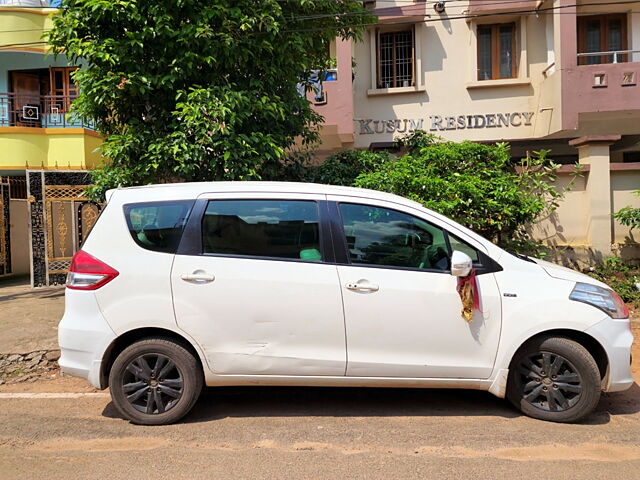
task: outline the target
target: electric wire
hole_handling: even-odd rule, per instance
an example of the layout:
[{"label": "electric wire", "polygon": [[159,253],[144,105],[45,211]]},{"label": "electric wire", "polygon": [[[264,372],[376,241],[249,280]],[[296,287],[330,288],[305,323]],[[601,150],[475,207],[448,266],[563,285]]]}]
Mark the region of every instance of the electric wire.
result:
[{"label": "electric wire", "polygon": [[[381,23],[377,22],[341,25],[337,26],[291,29],[283,29],[280,33],[296,33],[330,31],[343,31],[351,28],[381,25],[386,26],[441,22],[446,21],[508,15],[543,15],[551,13],[556,14],[568,14],[575,15],[575,12],[563,12],[559,10],[577,7],[611,5],[638,4],[640,0],[620,0],[611,2],[593,2],[545,7],[541,7],[537,9],[529,9],[479,13],[463,13],[452,16],[445,16],[433,18],[429,17],[419,21],[412,20],[410,21],[388,22]],[[517,3],[521,0],[506,0],[502,2],[479,3],[483,0],[447,0],[446,4],[452,1],[462,1],[478,5],[490,5],[500,3]],[[46,44],[46,41],[32,42],[0,44],[0,48],[5,48],[32,45]],[[322,14],[326,17],[312,19],[333,18],[349,15],[350,11],[342,14]],[[38,29],[28,30],[23,31],[37,31],[48,32],[52,29]],[[294,21],[304,21],[304,17],[295,17]],[[328,2],[337,0],[312,0]],[[13,31],[0,31],[0,33],[10,33]],[[620,13],[640,13],[635,11]],[[265,32],[254,32],[254,34],[267,33]],[[281,2],[290,0],[274,0]],[[367,15],[375,15],[375,11]]]}]

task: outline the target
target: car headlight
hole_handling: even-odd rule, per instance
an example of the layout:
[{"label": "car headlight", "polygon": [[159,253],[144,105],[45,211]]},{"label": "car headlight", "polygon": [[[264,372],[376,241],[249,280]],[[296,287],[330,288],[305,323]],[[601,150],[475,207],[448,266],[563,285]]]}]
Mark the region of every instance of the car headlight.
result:
[{"label": "car headlight", "polygon": [[572,301],[573,300],[591,305],[603,311],[613,318],[618,319],[623,319],[629,317],[629,311],[623,300],[615,291],[590,284],[581,283],[577,283],[569,297]]}]

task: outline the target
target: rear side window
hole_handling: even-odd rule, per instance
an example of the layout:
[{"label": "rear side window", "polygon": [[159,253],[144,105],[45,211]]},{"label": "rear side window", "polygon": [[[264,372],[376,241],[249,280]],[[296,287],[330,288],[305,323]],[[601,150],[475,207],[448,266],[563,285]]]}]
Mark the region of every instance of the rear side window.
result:
[{"label": "rear side window", "polygon": [[181,201],[151,202],[124,205],[124,211],[129,230],[134,241],[143,248],[154,251],[168,253],[176,253],[184,227],[194,202],[193,200]]},{"label": "rear side window", "polygon": [[318,203],[311,201],[281,200],[215,200],[209,202],[202,222],[203,250],[204,254],[215,254],[293,259],[308,261],[322,261],[323,257],[320,242]]}]

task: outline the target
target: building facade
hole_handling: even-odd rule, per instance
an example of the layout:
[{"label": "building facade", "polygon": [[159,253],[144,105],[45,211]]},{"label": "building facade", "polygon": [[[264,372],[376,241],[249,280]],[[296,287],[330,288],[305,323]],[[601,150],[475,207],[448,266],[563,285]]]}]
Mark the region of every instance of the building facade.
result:
[{"label": "building facade", "polygon": [[62,283],[71,258],[95,220],[99,207],[88,202],[84,194],[90,177],[86,172],[102,161],[95,149],[102,143],[99,134],[70,113],[70,105],[78,92],[72,76],[74,69],[63,55],[56,57],[47,54],[48,48],[41,36],[52,27],[51,15],[57,10],[48,7],[45,0],[1,0],[0,5],[0,276],[12,274],[31,274],[32,286],[44,286]]},{"label": "building facade", "polygon": [[554,246],[569,247],[569,253],[586,262],[616,253],[639,258],[637,234],[613,221],[611,213],[627,205],[640,206],[632,191],[640,189],[640,10],[635,3],[575,0],[477,0],[434,2],[430,1],[366,1],[379,17],[379,23],[369,28],[362,43],[337,42],[337,81],[328,88],[323,105],[316,107],[326,118],[324,156],[338,148],[389,148],[399,136],[420,128],[451,141],[510,142],[514,157],[525,157],[527,152],[550,149],[550,157],[564,164],[560,186],[567,183],[576,163],[584,164],[583,171],[558,211],[535,227],[535,235]]}]

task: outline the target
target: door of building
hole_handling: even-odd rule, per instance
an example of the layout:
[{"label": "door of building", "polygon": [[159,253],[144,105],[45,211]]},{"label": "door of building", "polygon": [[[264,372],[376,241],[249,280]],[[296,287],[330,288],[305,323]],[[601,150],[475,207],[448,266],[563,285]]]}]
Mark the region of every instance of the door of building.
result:
[{"label": "door of building", "polygon": [[12,72],[12,90],[14,94],[12,113],[12,124],[18,126],[39,126],[41,122],[42,109],[41,107],[40,84],[40,75],[34,74]]}]

